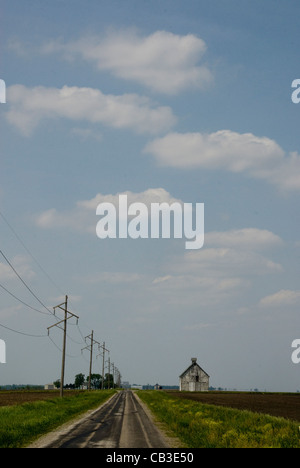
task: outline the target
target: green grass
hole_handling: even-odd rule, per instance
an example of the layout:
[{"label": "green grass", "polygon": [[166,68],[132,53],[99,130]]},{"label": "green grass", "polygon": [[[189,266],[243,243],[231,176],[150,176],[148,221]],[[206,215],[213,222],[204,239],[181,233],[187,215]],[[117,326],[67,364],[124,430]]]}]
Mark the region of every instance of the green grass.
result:
[{"label": "green grass", "polygon": [[138,395],[149,407],[159,420],[167,426],[172,432],[177,437],[189,448],[300,448],[300,441],[299,424],[285,419],[262,414],[205,404],[188,400],[179,399],[163,392],[147,391],[139,391]]},{"label": "green grass", "polygon": [[100,405],[116,392],[113,390],[104,391],[85,392],[72,396],[65,397],[64,399],[56,398],[50,400],[33,402],[15,406],[8,406],[0,408],[0,448],[20,448],[29,445],[32,441],[77,416]]}]

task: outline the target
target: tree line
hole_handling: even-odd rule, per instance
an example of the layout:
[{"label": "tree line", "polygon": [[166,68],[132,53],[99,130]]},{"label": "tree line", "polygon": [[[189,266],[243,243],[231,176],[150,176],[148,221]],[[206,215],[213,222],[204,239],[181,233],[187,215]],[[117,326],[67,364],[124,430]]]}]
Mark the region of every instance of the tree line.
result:
[{"label": "tree line", "polygon": [[[106,373],[104,379],[102,375],[98,374],[91,374],[91,389],[95,390],[116,388],[117,386],[114,381],[113,374]],[[86,377],[84,374],[80,373],[75,376],[74,383],[64,385],[64,389],[82,389],[89,385],[89,376]],[[61,384],[60,379],[54,382],[55,387],[59,389]],[[103,385],[101,384],[103,380]]]}]

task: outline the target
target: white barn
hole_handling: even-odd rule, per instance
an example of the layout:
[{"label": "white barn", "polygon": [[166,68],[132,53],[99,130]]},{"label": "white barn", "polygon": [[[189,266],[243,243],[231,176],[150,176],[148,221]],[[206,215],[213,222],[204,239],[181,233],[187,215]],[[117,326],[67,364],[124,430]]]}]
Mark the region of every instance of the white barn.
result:
[{"label": "white barn", "polygon": [[197,358],[192,358],[192,363],[185,371],[180,377],[180,391],[200,392],[209,391],[209,380],[210,376],[197,364]]}]

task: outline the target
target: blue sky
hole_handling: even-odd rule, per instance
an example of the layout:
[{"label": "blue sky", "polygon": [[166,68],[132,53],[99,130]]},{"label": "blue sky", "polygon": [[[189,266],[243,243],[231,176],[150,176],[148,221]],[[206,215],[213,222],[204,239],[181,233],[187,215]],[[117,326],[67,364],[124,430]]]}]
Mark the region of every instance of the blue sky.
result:
[{"label": "blue sky", "polygon": [[[242,389],[256,388],[278,391],[299,390],[299,369],[291,360],[291,342],[298,337],[300,296],[299,277],[300,106],[291,103],[292,81],[299,77],[299,3],[295,1],[255,0],[89,1],[73,0],[0,1],[0,76],[7,84],[7,104],[0,106],[1,143],[0,210],[19,238],[1,217],[1,248],[22,277],[47,307],[52,308],[68,293],[71,310],[80,316],[79,328],[70,324],[66,380],[71,382],[77,372],[88,373],[88,357],[81,354],[85,337],[94,329],[97,341],[105,341],[125,380],[137,383],[175,384],[193,355],[211,376],[211,385]],[[115,199],[121,193],[130,193],[131,200],[149,203],[153,200],[205,203],[205,246],[200,251],[185,251],[184,240],[104,240],[96,238],[96,203]],[[1,328],[0,336],[7,344],[7,364],[1,366],[0,383],[48,383],[60,376],[60,352],[48,338],[27,337]],[[0,323],[16,331],[42,336],[54,318],[34,312],[1,290]],[[37,309],[37,303],[1,257],[0,262],[0,284]],[[59,348],[62,338],[58,329],[51,337]],[[94,367],[100,371],[100,359]]]}]

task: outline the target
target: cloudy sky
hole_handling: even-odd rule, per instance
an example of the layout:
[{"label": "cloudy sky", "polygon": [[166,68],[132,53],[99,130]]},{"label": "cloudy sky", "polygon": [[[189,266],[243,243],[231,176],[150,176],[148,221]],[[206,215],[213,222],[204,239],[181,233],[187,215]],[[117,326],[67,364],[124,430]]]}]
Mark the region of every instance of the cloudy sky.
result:
[{"label": "cloudy sky", "polygon": [[[7,103],[0,105],[1,144],[0,199],[1,256],[0,261],[0,336],[7,344],[7,364],[1,366],[0,383],[48,383],[60,377],[62,334],[57,328],[47,338],[47,328],[56,322],[51,309],[69,295],[71,311],[80,316],[79,328],[73,320],[69,321],[66,379],[70,383],[78,372],[88,373],[88,353],[80,353],[85,344],[83,338],[94,330],[96,341],[106,342],[112,360],[130,383],[175,385],[193,356],[211,376],[211,384],[217,387],[287,391],[300,389],[299,367],[291,362],[292,341],[300,337],[300,297],[299,274],[300,235],[299,216],[300,186],[300,106],[291,102],[292,82],[299,77],[299,0],[158,0],[0,0],[0,77],[7,85]],[[205,244],[201,250],[186,251],[184,239],[98,239],[96,209],[99,202],[115,202],[120,194],[127,194],[130,202],[205,203]],[[101,358],[94,362],[94,372],[101,372]]]}]

